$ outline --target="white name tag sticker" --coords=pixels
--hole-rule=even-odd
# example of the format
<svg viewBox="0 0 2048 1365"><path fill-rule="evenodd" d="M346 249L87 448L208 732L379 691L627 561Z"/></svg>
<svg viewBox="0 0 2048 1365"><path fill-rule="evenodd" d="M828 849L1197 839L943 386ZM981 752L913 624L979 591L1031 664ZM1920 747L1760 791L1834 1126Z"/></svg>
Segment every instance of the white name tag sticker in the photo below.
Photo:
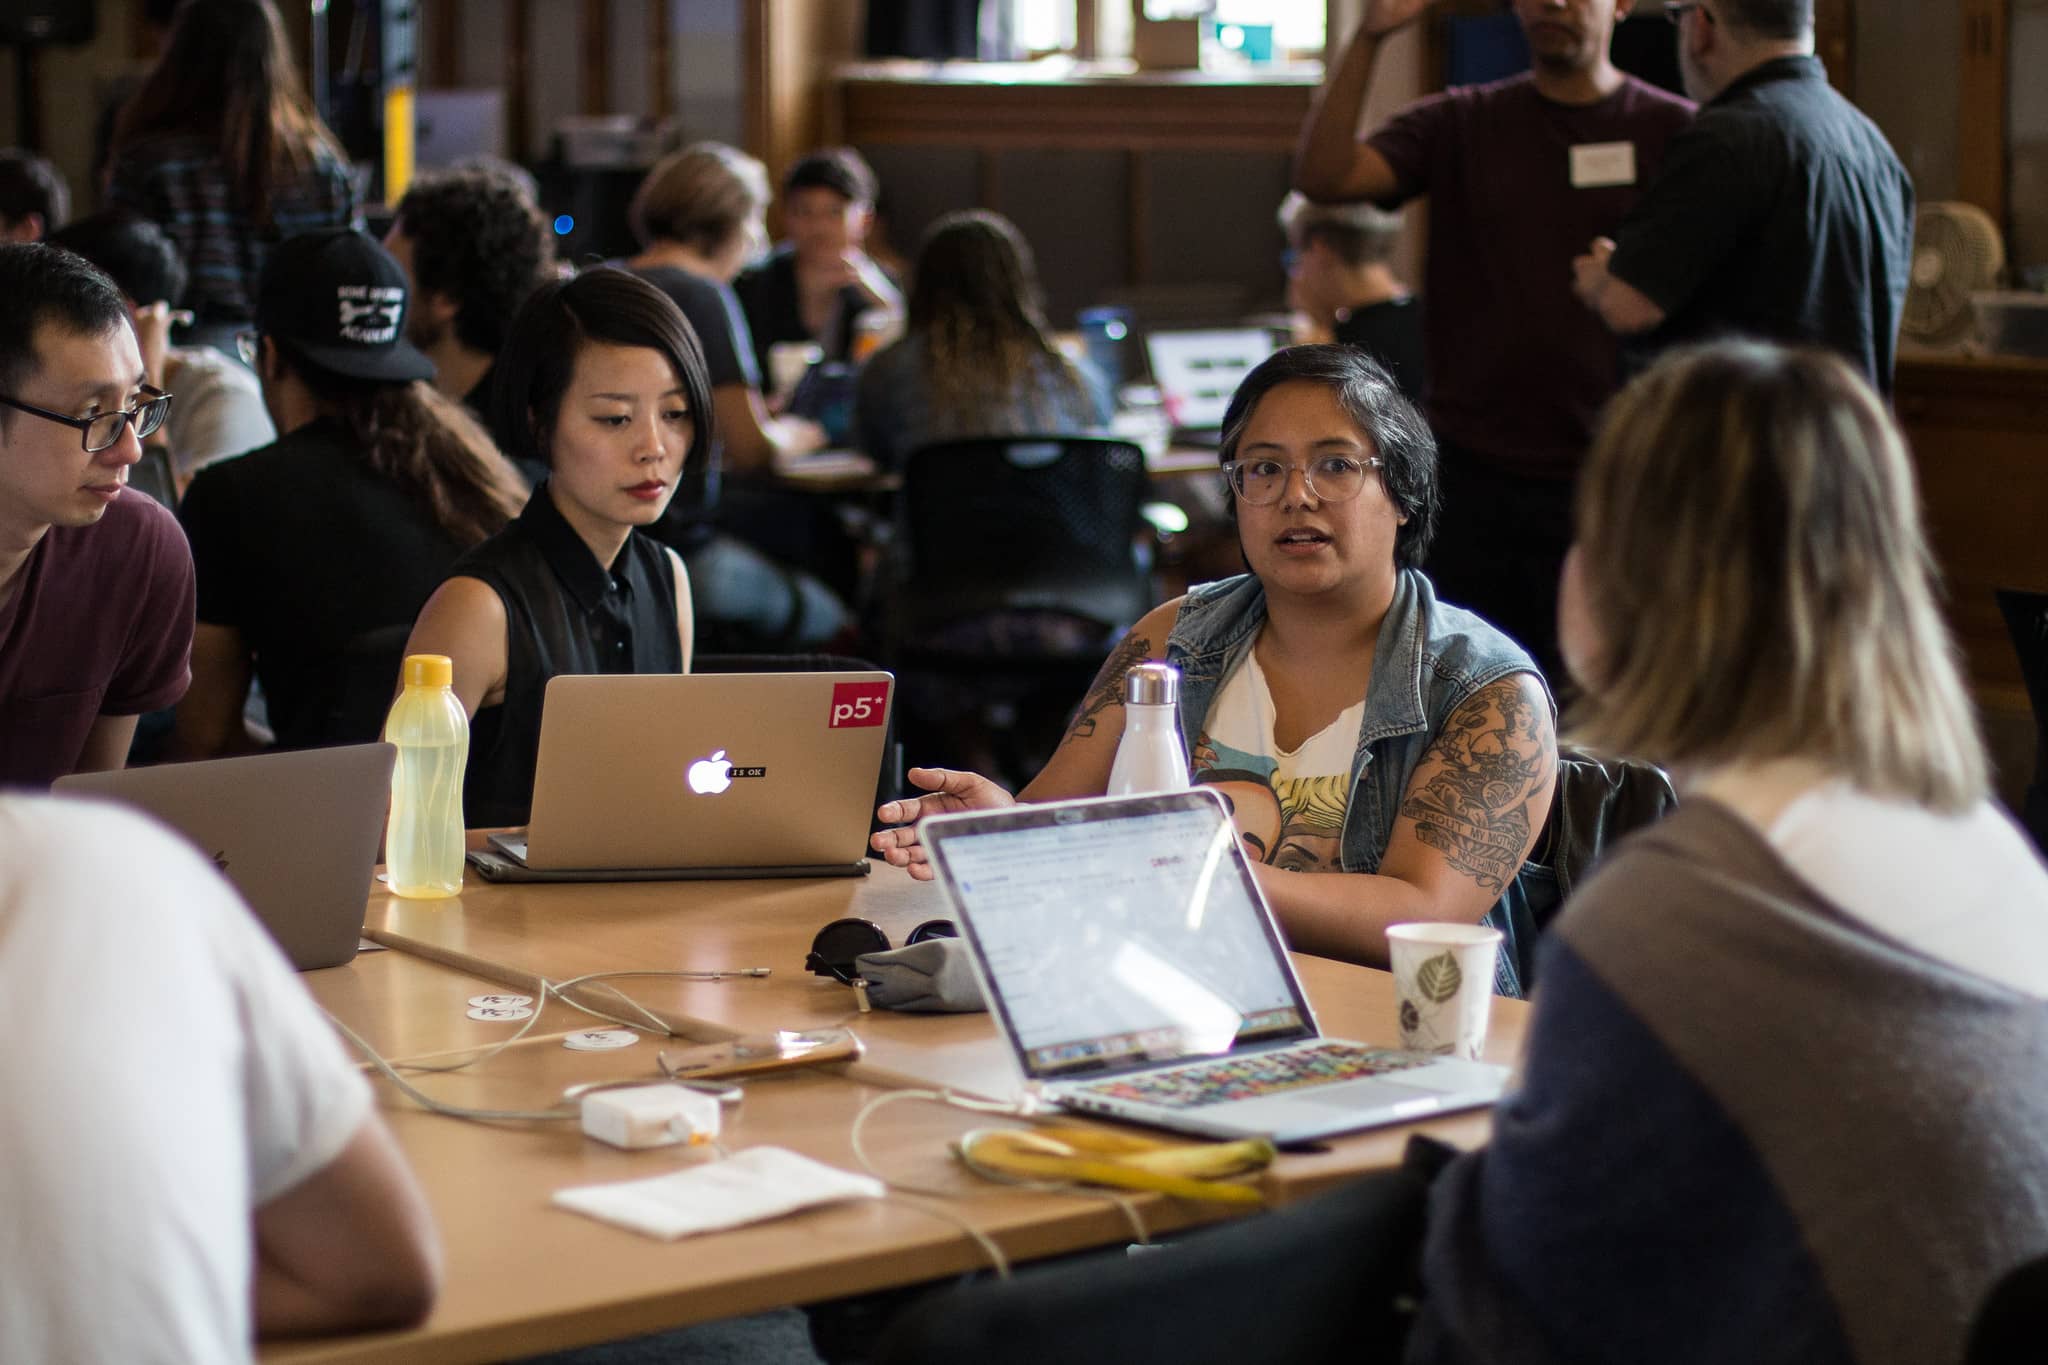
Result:
<svg viewBox="0 0 2048 1365"><path fill-rule="evenodd" d="M1570 150L1570 182L1573 188L1596 188L1634 185L1637 180L1635 148L1631 141L1573 145Z"/></svg>

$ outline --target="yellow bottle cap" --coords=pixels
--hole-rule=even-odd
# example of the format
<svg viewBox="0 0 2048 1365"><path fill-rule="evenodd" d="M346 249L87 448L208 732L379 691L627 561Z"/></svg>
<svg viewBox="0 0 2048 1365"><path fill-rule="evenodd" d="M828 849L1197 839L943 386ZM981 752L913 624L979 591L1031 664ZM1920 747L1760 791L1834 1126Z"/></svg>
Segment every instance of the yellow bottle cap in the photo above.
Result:
<svg viewBox="0 0 2048 1365"><path fill-rule="evenodd" d="M405 687L451 687L453 679L453 666L451 657L442 655L421 654L405 656L403 678Z"/></svg>

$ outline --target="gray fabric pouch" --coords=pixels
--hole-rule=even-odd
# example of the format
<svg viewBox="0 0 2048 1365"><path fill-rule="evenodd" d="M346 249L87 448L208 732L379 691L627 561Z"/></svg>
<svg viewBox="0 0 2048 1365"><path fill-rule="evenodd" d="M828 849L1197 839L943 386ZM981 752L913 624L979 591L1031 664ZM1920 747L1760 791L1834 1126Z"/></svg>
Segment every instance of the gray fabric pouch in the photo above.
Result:
<svg viewBox="0 0 2048 1365"><path fill-rule="evenodd" d="M867 985L867 997L874 1006L905 1012L982 1012L988 1009L969 957L969 946L959 938L939 937L897 949L861 955L855 959L855 968Z"/></svg>

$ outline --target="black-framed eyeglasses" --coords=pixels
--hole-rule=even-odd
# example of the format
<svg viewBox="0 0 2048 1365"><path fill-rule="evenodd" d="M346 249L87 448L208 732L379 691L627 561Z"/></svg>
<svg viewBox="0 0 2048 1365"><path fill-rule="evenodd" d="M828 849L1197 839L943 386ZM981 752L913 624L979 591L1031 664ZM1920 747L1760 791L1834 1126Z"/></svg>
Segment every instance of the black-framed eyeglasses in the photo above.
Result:
<svg viewBox="0 0 2048 1365"><path fill-rule="evenodd" d="M1675 26L1682 24L1684 18L1687 13L1696 10L1702 11L1703 17L1711 20L1713 11L1705 9L1704 0L1666 0L1663 12L1668 21Z"/></svg>
<svg viewBox="0 0 2048 1365"><path fill-rule="evenodd" d="M235 333L234 340L236 352L244 365L254 368L257 362L260 334L253 330L245 330Z"/></svg>
<svg viewBox="0 0 2048 1365"><path fill-rule="evenodd" d="M1301 465L1260 458L1227 462L1222 467L1227 485L1238 499L1252 506L1268 506L1280 500L1294 471L1300 471L1307 494L1320 502L1343 502L1357 497L1365 486L1368 472L1384 468L1384 461L1376 456L1361 459L1340 455L1325 455Z"/></svg>
<svg viewBox="0 0 2048 1365"><path fill-rule="evenodd" d="M171 404L173 395L143 384L145 400L133 408L103 413L88 417L74 417L41 408L10 397L0 396L0 404L80 431L83 449L88 453L99 453L118 443L124 427L133 422L138 440L146 438L163 426Z"/></svg>
<svg viewBox="0 0 2048 1365"><path fill-rule="evenodd" d="M855 959L866 954L888 951L893 947L885 930L871 921L859 918L842 918L826 925L817 933L805 961L806 968L814 974L837 980L843 984L854 985L859 978ZM934 919L919 924L906 935L904 947L932 939L959 937L957 926L949 919Z"/></svg>

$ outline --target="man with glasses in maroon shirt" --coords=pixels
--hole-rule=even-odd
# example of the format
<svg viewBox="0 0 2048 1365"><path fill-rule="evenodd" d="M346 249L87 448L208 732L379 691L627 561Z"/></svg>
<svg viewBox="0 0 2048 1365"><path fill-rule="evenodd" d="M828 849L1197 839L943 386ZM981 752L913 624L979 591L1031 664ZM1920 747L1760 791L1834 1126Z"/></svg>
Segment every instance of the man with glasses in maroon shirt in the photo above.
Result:
<svg viewBox="0 0 2048 1365"><path fill-rule="evenodd" d="M140 715L176 702L188 685L194 614L194 572L190 552L173 516L153 500L127 491L129 472L142 455L141 440L162 425L171 397L145 384L142 358L124 298L111 281L80 258L51 246L0 244L0 785L44 786L70 772L122 767Z"/></svg>

